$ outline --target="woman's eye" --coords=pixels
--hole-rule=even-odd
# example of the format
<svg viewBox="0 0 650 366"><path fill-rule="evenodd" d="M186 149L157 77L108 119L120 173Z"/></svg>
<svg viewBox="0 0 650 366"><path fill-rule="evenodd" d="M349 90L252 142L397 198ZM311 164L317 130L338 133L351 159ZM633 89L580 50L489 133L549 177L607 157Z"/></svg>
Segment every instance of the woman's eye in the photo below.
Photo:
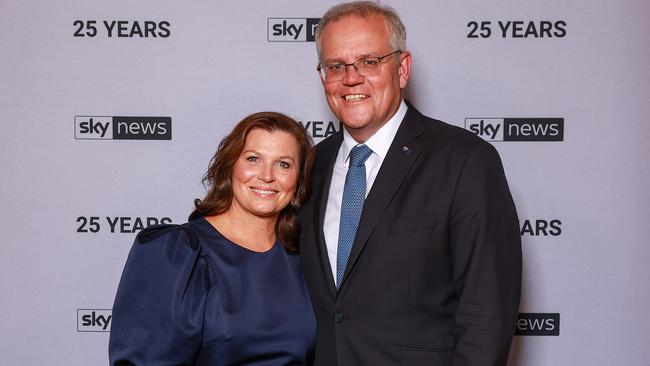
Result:
<svg viewBox="0 0 650 366"><path fill-rule="evenodd" d="M255 163L259 161L259 158L256 156L250 156L245 159L250 162Z"/></svg>
<svg viewBox="0 0 650 366"><path fill-rule="evenodd" d="M280 162L277 162L277 165L281 167L283 169L288 169L290 168L290 164L286 162L282 161L278 161Z"/></svg>

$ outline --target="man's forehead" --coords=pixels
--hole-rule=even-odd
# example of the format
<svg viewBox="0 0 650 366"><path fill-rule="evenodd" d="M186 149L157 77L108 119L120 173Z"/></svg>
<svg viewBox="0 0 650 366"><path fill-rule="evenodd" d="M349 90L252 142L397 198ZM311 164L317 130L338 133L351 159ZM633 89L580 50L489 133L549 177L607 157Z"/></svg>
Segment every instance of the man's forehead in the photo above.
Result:
<svg viewBox="0 0 650 366"><path fill-rule="evenodd" d="M390 49L390 33L385 21L380 15L371 15L364 17L356 15L347 15L328 23L322 34L322 41L323 61L327 62L334 61L346 61L351 62L364 57L375 57L380 56ZM380 29L384 27L385 33Z"/></svg>

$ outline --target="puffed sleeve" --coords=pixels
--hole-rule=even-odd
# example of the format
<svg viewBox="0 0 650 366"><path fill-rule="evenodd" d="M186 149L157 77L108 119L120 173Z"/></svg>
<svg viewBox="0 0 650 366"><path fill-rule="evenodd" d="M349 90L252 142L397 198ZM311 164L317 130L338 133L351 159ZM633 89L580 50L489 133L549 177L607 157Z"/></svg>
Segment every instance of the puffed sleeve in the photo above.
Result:
<svg viewBox="0 0 650 366"><path fill-rule="evenodd" d="M134 365L138 366L157 365L193 365L201 344L204 312L207 295L210 287L207 264L202 256L195 234L186 226L168 225L154 227L143 230L137 237L127 259L117 292L112 313L112 322L109 349L110 364L116 366Z"/></svg>

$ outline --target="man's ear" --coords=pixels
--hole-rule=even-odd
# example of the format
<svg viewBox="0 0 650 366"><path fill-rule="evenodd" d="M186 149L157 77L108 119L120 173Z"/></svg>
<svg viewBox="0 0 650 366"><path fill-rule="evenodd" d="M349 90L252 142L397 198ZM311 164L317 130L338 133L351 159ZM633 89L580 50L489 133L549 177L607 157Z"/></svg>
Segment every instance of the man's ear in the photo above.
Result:
<svg viewBox="0 0 650 366"><path fill-rule="evenodd" d="M404 51L400 53L399 66L398 71L400 79L400 88L403 89L406 87L410 75L412 60L412 55L408 51Z"/></svg>

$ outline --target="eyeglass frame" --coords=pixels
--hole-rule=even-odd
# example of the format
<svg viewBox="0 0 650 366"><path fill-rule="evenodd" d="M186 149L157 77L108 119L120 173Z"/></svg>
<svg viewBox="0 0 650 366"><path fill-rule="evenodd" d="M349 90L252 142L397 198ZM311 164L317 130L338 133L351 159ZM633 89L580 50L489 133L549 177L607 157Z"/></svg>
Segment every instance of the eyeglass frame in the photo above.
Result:
<svg viewBox="0 0 650 366"><path fill-rule="evenodd" d="M351 63L334 63L326 65L320 65L317 67L317 71L323 82L334 82L339 81L343 79L347 73L348 67L352 66L358 74L365 77L369 75L364 75L359 72L359 68L355 64L361 61L371 59L378 59L378 66L381 67L381 61L386 58L398 53L402 54L403 50L396 50L383 56L377 57L363 57L358 59ZM327 72L321 70L335 65L340 65L344 67L346 71L342 75L341 79L337 80L326 80L326 75L324 76Z"/></svg>

